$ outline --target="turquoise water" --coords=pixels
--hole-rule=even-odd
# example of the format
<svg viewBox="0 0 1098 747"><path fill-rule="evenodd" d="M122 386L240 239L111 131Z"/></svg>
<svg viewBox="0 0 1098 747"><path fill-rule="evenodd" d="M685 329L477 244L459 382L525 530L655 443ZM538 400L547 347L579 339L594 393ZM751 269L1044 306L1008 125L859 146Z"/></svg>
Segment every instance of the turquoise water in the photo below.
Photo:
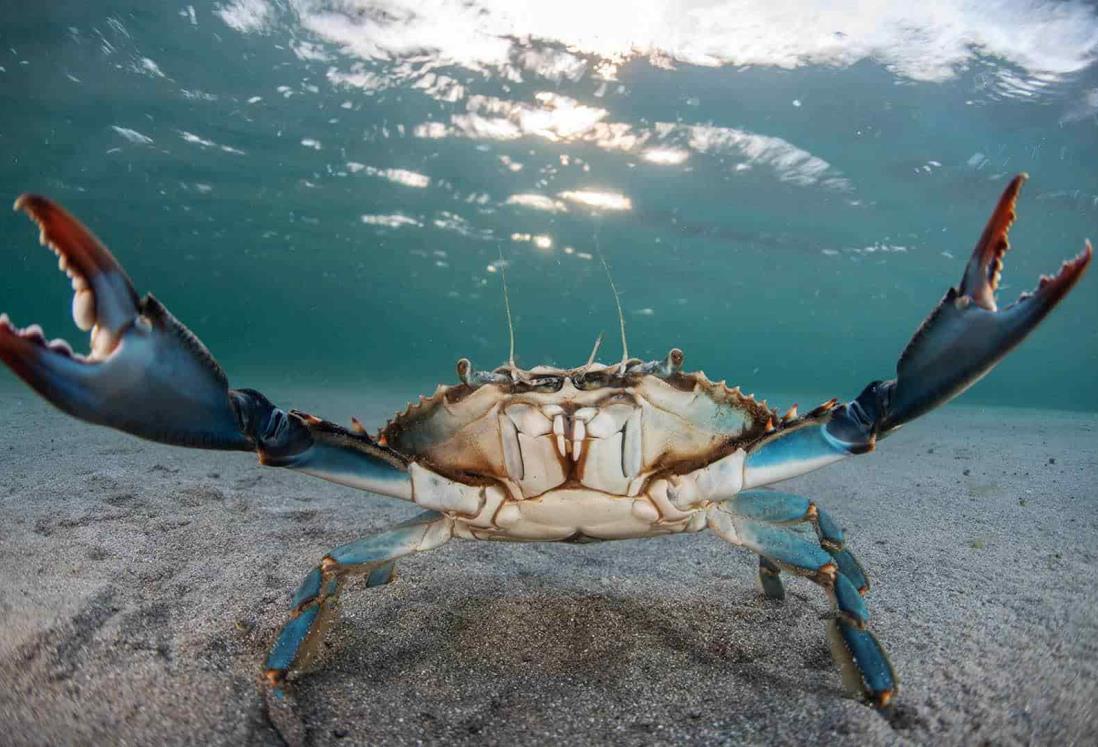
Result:
<svg viewBox="0 0 1098 747"><path fill-rule="evenodd" d="M1098 11L1089 5L1001 0L905 10L899 4L771 3L763 10L739 3L366 2L51 2L0 8L0 196L39 191L69 207L109 244L141 289L152 291L208 344L238 386L266 380L416 390L454 379L453 362L463 355L488 368L508 355L500 269L507 269L520 364L579 365L604 331L603 359L620 356L614 298L598 255L602 251L621 296L632 355L656 358L675 345L686 350L687 365L759 393L806 391L849 398L871 379L889 376L908 337L960 271L1001 189L1016 171L1029 171L1000 295L1007 302L1098 235ZM1098 278L1090 275L1028 342L967 396L969 402L1098 410ZM0 309L86 347L70 320L67 284L23 217L4 212Z"/></svg>

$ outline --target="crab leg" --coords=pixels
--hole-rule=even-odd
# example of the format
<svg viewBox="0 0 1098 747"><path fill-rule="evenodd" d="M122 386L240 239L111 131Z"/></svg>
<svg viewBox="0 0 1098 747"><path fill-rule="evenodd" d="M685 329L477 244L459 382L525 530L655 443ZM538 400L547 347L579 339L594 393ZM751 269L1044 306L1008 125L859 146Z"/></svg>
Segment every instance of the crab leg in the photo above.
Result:
<svg viewBox="0 0 1098 747"><path fill-rule="evenodd" d="M973 252L958 286L950 289L915 334L899 358L896 379L872 382L852 402L835 407L829 403L806 416L784 423L747 450L743 486L754 487L787 479L849 456L873 450L877 440L915 418L957 396L989 372L1009 351L1021 342L1079 281L1092 259L1092 248L1088 241L1080 255L1063 263L1055 277L1042 277L1036 289L1000 310L995 297L1008 244L1008 231L1014 219L1017 196L1026 176L1016 176L1005 190Z"/></svg>
<svg viewBox="0 0 1098 747"><path fill-rule="evenodd" d="M292 598L290 619L284 624L266 660L266 680L272 688L279 689L290 671L304 668L313 656L334 611L340 593L347 580L354 576L367 576L367 588L382 585L390 582L395 560L403 556L436 548L452 537L453 520L439 513L428 511L388 531L335 548L325 555L320 564L307 574Z"/></svg>
<svg viewBox="0 0 1098 747"><path fill-rule="evenodd" d="M256 390L229 390L226 375L203 344L151 294L140 299L127 275L105 246L69 213L44 197L23 195L14 206L26 212L41 228L41 242L59 256L59 267L70 276L74 292L72 317L80 328L91 333L91 350L87 356L77 354L60 339L47 343L38 326L16 329L6 315L0 315L0 359L42 396L64 412L91 423L104 425L155 441L198 448L258 451L261 463L295 469L341 483L398 497L411 498L412 488L405 459L364 435L302 413L279 409Z"/></svg>
<svg viewBox="0 0 1098 747"><path fill-rule="evenodd" d="M828 550L841 550L844 541L843 532L828 512L818 506L807 498L793 494L767 490L744 490L724 503L728 510L744 518L780 524L810 522L815 529L821 546Z"/></svg>
<svg viewBox="0 0 1098 747"><path fill-rule="evenodd" d="M828 515L806 499L788 494L763 491L747 491L735 498L713 504L708 511L708 526L719 536L733 544L743 546L760 555L760 577L766 597L779 600L785 593L777 573L784 569L807 577L824 588L835 612L828 628L831 648L847 688L866 697L878 707L885 707L897 693L898 681L885 653L876 638L867 628L869 616L863 596L868 587L860 567L843 545L841 534Z"/></svg>
<svg viewBox="0 0 1098 747"><path fill-rule="evenodd" d="M762 590L764 594L767 598L779 601L784 600L785 596L784 585L780 577L781 570L779 566L771 561L763 555L759 555L759 579Z"/></svg>
<svg viewBox="0 0 1098 747"><path fill-rule="evenodd" d="M821 546L830 553L834 560L836 554L843 553L843 535L842 531L827 512L808 499L797 495L766 490L746 490L725 502L730 510L737 515L746 518L774 523L788 523L811 522L815 528ZM764 593L768 598L779 600L784 599L784 589L780 576L781 568L764 555L759 555L759 580ZM859 573L855 576L864 585L864 575Z"/></svg>

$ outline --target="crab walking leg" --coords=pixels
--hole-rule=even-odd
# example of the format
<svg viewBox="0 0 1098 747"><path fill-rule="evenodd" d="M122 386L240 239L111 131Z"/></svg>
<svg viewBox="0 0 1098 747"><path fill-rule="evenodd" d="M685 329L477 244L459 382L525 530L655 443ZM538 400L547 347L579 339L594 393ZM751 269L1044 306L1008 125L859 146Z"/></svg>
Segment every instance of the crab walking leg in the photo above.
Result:
<svg viewBox="0 0 1098 747"><path fill-rule="evenodd" d="M832 652L848 689L860 693L879 707L885 707L897 693L898 680L886 654L874 635L867 629L869 614L859 584L864 584L864 576L849 552L821 537L818 520L803 514L798 523L794 509L802 505L813 506L808 500L786 494L767 495L762 491L749 491L744 500L736 501L739 497L713 504L707 514L708 527L725 540L756 552L765 562L760 563L760 572L768 573L785 570L807 577L822 587L828 595L835 613L829 624L829 636ZM836 555L842 555L854 563L859 579L846 576ZM764 585L767 596L775 596Z"/></svg>
<svg viewBox="0 0 1098 747"><path fill-rule="evenodd" d="M1079 255L1063 263L1056 276L1042 277L1033 293L1025 293L1014 303L1000 310L995 295L1008 246L1008 231L1014 220L1017 197L1026 176L1016 176L1005 189L972 254L959 285L950 289L913 336L898 360L896 379L872 382L851 402L835 407L829 403L803 417L781 424L748 449L743 486L750 488L775 482L804 473L849 456L873 450L879 437L885 437L902 425L957 396L989 372L1012 349L1021 342L1070 291L1086 271L1093 253L1088 241Z"/></svg>
<svg viewBox="0 0 1098 747"><path fill-rule="evenodd" d="M73 319L81 329L91 331L91 353L86 357L75 354L63 340L47 341L36 324L22 330L15 328L5 314L0 316L0 359L50 403L77 418L159 442L198 448L257 451L262 463L295 469L340 483L410 500L413 488L405 459L366 436L299 412L281 410L255 390L229 389L226 375L203 344L151 294L140 299L126 273L104 245L70 214L46 198L26 194L15 203L41 227L41 241L59 256L59 266L73 279Z"/></svg>
<svg viewBox="0 0 1098 747"><path fill-rule="evenodd" d="M810 523L815 530L821 546L828 550L841 550L844 543L844 537L841 529L827 511L819 507L807 498L789 493L767 490L744 490L728 500L722 502L726 510L744 518L780 524Z"/></svg>
<svg viewBox="0 0 1098 747"><path fill-rule="evenodd" d="M778 601L784 600L785 596L784 585L780 577L781 570L782 569L763 555L759 555L759 567L758 572L760 584L765 597Z"/></svg>
<svg viewBox="0 0 1098 747"><path fill-rule="evenodd" d="M766 490L746 490L725 502L728 509L740 516L775 523L791 523L810 522L814 527L821 546L833 556L843 550L843 532L827 512L808 499L797 495ZM780 576L781 568L764 555L759 555L759 580L764 593L769 599L784 600L784 589ZM864 574L859 574L859 578L864 584Z"/></svg>
<svg viewBox="0 0 1098 747"><path fill-rule="evenodd" d="M279 689L290 671L301 669L307 665L331 620L340 593L347 580L354 576L367 576L367 588L382 585L390 582L395 560L401 557L436 548L452 538L453 520L443 514L428 511L390 530L338 547L326 554L318 566L307 574L292 598L290 619L284 624L266 660L266 679L270 686Z"/></svg>

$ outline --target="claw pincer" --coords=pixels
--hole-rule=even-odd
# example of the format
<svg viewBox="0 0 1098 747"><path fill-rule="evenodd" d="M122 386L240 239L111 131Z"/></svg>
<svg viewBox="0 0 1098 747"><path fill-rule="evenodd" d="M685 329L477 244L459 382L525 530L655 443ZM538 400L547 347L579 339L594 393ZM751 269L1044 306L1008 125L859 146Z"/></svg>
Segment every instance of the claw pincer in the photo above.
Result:
<svg viewBox="0 0 1098 747"><path fill-rule="evenodd" d="M1077 256L1064 262L1054 277L1042 276L1035 291L1023 293L1014 303L1000 310L996 296L1009 243L1009 230L1016 218L1016 200L1027 175L1019 174L1006 188L974 249L959 286L949 289L943 299L917 331L899 358L896 380L884 383L857 398L864 411L873 412L879 432L885 433L953 398L974 384L1032 331L1078 282L1089 265L1093 251L1088 240Z"/></svg>
<svg viewBox="0 0 1098 747"><path fill-rule="evenodd" d="M241 434L227 395L227 378L204 346L151 295L140 299L122 268L108 250L79 221L46 198L26 194L17 200L14 208L23 210L39 225L41 242L59 256L59 266L71 277L74 290L74 322L91 333L89 355L72 354L70 346L47 345L33 329L18 331L7 320L0 324L0 357L27 383L61 410L92 423L107 425L157 441L209 448L248 449L248 440Z"/></svg>
<svg viewBox="0 0 1098 747"><path fill-rule="evenodd" d="M985 375L1047 316L1083 276L1094 254L1089 240L1077 256L1064 262L1055 276L1042 276L1035 291L1023 293L1014 303L1000 310L995 295L1001 277L1004 256L1009 248L1008 233L1016 215L1016 200L1027 175L1020 174L1008 184L975 247L958 286L950 289L918 329L898 359L896 379L871 382L855 399L818 416L813 414L783 425L748 453L745 472L745 487L753 487L800 474L851 455L873 450L878 440L917 417L959 395Z"/></svg>

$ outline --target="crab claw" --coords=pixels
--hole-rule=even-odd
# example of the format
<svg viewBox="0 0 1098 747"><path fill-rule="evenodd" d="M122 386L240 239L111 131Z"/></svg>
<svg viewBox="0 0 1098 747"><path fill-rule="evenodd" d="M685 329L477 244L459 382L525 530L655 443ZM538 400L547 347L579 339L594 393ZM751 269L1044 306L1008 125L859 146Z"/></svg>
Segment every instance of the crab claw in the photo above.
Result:
<svg viewBox="0 0 1098 747"><path fill-rule="evenodd" d="M1037 288L1003 309L998 308L995 294L999 284L1005 254L1009 248L1008 233L1015 218L1015 205L1019 191L1027 176L1019 173L1007 186L977 243L958 287L950 289L936 308L918 329L899 359L894 387L884 397L881 430L886 431L912 419L959 394L977 381L1014 347L1021 342L1064 297L1081 278L1093 257L1089 240L1080 254L1063 263L1056 275L1041 277Z"/></svg>
<svg viewBox="0 0 1098 747"><path fill-rule="evenodd" d="M61 339L48 343L38 326L16 329L6 315L0 315L0 357L14 372L59 409L89 422L114 427L152 440L208 448L251 449L251 442L241 431L230 398L225 375L201 342L150 295L140 299L123 269L107 249L75 218L43 196L21 195L14 208L25 211L41 228L40 242L59 256L59 267L70 276L74 292L73 318L79 328L91 332L90 353L86 356L77 354Z"/></svg>

